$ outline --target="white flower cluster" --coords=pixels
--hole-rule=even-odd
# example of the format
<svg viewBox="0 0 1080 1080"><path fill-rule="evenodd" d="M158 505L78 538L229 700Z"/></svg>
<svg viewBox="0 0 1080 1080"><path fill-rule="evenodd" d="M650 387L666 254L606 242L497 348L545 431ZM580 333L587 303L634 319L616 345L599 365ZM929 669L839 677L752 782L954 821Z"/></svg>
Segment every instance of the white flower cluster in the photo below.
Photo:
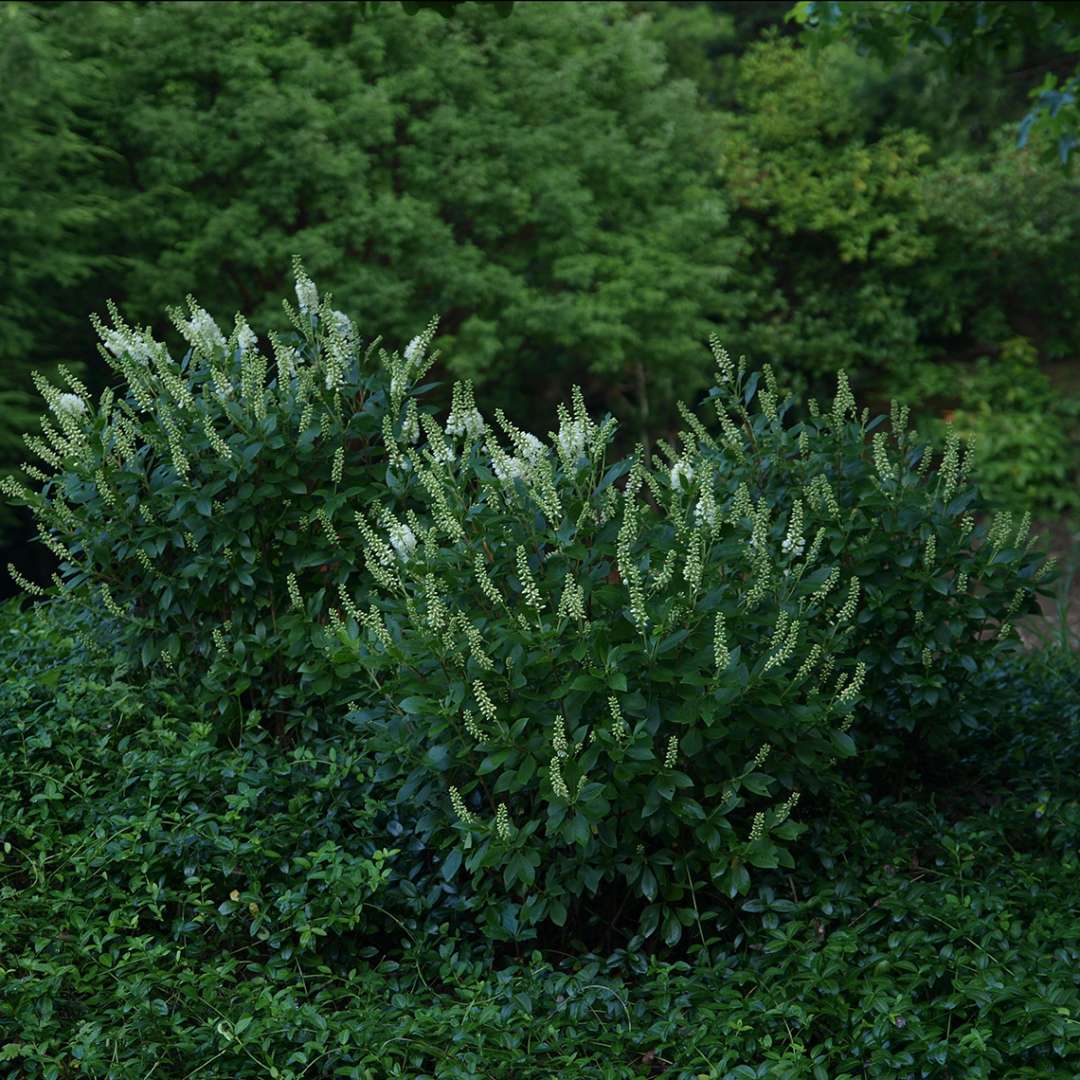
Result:
<svg viewBox="0 0 1080 1080"><path fill-rule="evenodd" d="M425 347L422 336L418 335L411 339L404 349L402 354L405 360L411 362L422 359L424 353Z"/></svg>
<svg viewBox="0 0 1080 1080"><path fill-rule="evenodd" d="M237 323L237 344L242 353L246 353L255 350L257 346L257 337L245 320L238 318Z"/></svg>
<svg viewBox="0 0 1080 1080"><path fill-rule="evenodd" d="M358 342L358 334L355 326L349 317L344 312L334 309L331 313L331 325L334 333L340 340L343 346L348 350L354 349Z"/></svg>
<svg viewBox="0 0 1080 1080"><path fill-rule="evenodd" d="M318 291L314 283L303 270L298 261L294 261L295 291L298 304L301 314L308 314L313 313L318 309L319 303Z"/></svg>
<svg viewBox="0 0 1080 1080"><path fill-rule="evenodd" d="M797 557L801 557L805 551L803 505L801 500L795 500L787 532L780 548L784 554L792 554Z"/></svg>
<svg viewBox="0 0 1080 1080"><path fill-rule="evenodd" d="M581 423L568 417L563 419L555 436L559 448L563 456L570 461L576 462L584 452L586 445L586 434Z"/></svg>
<svg viewBox="0 0 1080 1080"><path fill-rule="evenodd" d="M597 427L589 417L580 387L575 385L572 389L572 413L561 403L557 406L558 430L549 434L563 467L569 472L573 472L583 465L586 457L601 441L596 437L607 430L606 426Z"/></svg>
<svg viewBox="0 0 1080 1080"><path fill-rule="evenodd" d="M680 492L689 487L694 477L694 470L688 461L680 460L675 462L670 471L670 485L674 491Z"/></svg>
<svg viewBox="0 0 1080 1080"><path fill-rule="evenodd" d="M451 409L445 427L446 434L455 437L464 436L471 439L479 438L486 429L486 424L475 404L471 382L455 383L453 388Z"/></svg>
<svg viewBox="0 0 1080 1080"><path fill-rule="evenodd" d="M388 528L388 540L401 562L408 562L416 550L418 541L412 529L406 524L399 522L395 522Z"/></svg>
<svg viewBox="0 0 1080 1080"><path fill-rule="evenodd" d="M226 349L227 342L222 332L208 312L194 304L189 297L189 306L191 310L191 318L180 326L181 332L196 351L206 354L212 353L215 348Z"/></svg>
<svg viewBox="0 0 1080 1080"><path fill-rule="evenodd" d="M129 358L141 364L148 364L154 353L154 346L146 331L140 334L126 325L120 317L115 305L110 302L106 305L115 326L106 327L97 316L92 316L91 321L105 349L117 360Z"/></svg>
<svg viewBox="0 0 1080 1080"><path fill-rule="evenodd" d="M501 483L512 483L515 479L524 478L525 474L525 465L517 458L498 452L493 455L491 463L493 472Z"/></svg>
<svg viewBox="0 0 1080 1080"><path fill-rule="evenodd" d="M697 526L711 529L716 526L718 519L718 514L713 485L713 478L711 473L703 479L701 487L701 494L694 507L694 521Z"/></svg>
<svg viewBox="0 0 1080 1080"><path fill-rule="evenodd" d="M88 412L86 402L79 395L71 393L59 393L51 407L55 412L75 416L84 415Z"/></svg>

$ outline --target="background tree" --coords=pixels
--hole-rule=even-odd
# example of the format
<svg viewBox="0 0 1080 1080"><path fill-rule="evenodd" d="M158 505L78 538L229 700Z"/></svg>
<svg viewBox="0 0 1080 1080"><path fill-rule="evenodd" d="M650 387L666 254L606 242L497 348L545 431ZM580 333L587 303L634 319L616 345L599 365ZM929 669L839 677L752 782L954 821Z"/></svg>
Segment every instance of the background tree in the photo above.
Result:
<svg viewBox="0 0 1080 1080"><path fill-rule="evenodd" d="M1024 146L1035 129L1048 136L1045 145L1065 163L1080 139L1080 110L1076 98L1080 85L1077 59L1080 54L1080 8L1067 0L1037 0L1025 3L989 2L985 0L924 0L904 3L850 2L802 0L792 8L789 17L813 31L808 39L816 45L840 39L851 42L895 66L913 49L924 47L933 51L937 60L956 72L969 73L1007 61L1017 75L1024 76L1032 106L1020 128L1019 143Z"/></svg>

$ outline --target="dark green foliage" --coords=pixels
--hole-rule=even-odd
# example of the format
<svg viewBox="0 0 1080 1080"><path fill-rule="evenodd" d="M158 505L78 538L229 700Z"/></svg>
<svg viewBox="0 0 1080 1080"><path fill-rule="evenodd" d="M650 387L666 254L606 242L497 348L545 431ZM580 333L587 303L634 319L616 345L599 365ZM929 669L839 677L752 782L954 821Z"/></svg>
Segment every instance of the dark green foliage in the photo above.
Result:
<svg viewBox="0 0 1080 1080"><path fill-rule="evenodd" d="M1006 3L983 0L929 1L893 5L874 3L801 0L793 6L788 17L812 29L808 39L815 47L832 40L848 41L894 65L913 49L925 48L937 62L960 72L980 71L1003 56L1013 60L1017 75L1032 77L1041 70L1045 78L1029 92L1034 105L1020 127L1020 146L1025 145L1033 129L1049 136L1045 143L1049 154L1065 165L1080 139L1080 115L1075 96L1080 84L1076 63L1080 48L1080 13L1070 0ZM1041 54L1042 64L1025 67L1014 62L1032 50Z"/></svg>
<svg viewBox="0 0 1080 1080"><path fill-rule="evenodd" d="M869 707L856 712L854 735L863 752L885 755L895 769L898 747L943 749L963 728L978 726L988 702L974 677L993 668L1001 652L1016 647L1015 621L1035 607L1035 597L1045 565L1028 534L1030 517L1015 518L1008 512L982 522L986 504L979 496L970 448L963 452L954 433L938 457L908 429L908 409L894 405L888 430L883 417L859 413L845 377L828 411L811 401L806 415L784 421L795 401L783 399L769 371L761 388L755 376L735 378L730 362L728 379L712 397L720 429L713 438L698 424L683 436L697 472L712 467L729 490L743 484L753 504L781 508L798 490L803 531L812 552L820 552L822 588L830 589L839 608L845 588L857 586L858 612L844 648L867 667L863 695ZM925 765L917 753L900 771ZM757 408L747 409L756 391Z"/></svg>
<svg viewBox="0 0 1080 1080"><path fill-rule="evenodd" d="M772 371L749 374L717 349L718 379L704 422L686 410L682 450L658 444L666 463L644 470L639 459L603 468L609 429L564 412L551 448L505 423L514 453L499 448L468 401L457 396L445 431L425 418L429 444L397 464L427 492L413 550L401 561L368 538L367 563L381 585L380 606L393 630L368 656L393 711L367 717L388 799L411 818L449 881L465 871L487 934L519 940L545 921L582 928L609 915L606 893L617 880L620 914L636 901L641 934L676 941L714 895L745 893L752 868L791 864L791 856L772 841L794 839L789 801L762 812L742 839L757 797L828 786L833 759L863 750L866 769L885 769L897 783L945 766L960 734L985 727L999 700L984 680L1017 639L1013 623L1033 608L1044 562L1028 537L1030 521L1005 514L983 523L969 455L951 435L940 459L907 428L907 410L894 407L891 433L858 409L844 378L828 412L811 403L808 415L794 423ZM343 635L335 663L363 662L364 639L354 631ZM761 769L764 744L773 748L767 771ZM610 485L628 472L621 496ZM860 697L869 706L844 716Z"/></svg>
<svg viewBox="0 0 1080 1080"><path fill-rule="evenodd" d="M0 38L0 82L4 95L4 122L0 127L0 275L5 287L0 292L0 476L9 472L21 454L21 434L36 427L29 359L46 366L77 356L80 313L93 302L82 290L92 275L110 265L106 253L95 251L93 237L108 215L108 202L93 178L103 153L79 126L78 110L100 70L97 63L71 57L61 43L44 31L46 16L36 5L12 4L4 8ZM0 528L7 529L14 523L9 506L0 503Z"/></svg>
<svg viewBox="0 0 1080 1080"><path fill-rule="evenodd" d="M976 77L938 72L929 45L911 49L896 70L835 44L814 58L791 39L753 44L760 21L779 18L777 5L522 4L505 20L484 4L462 4L451 19L423 10L409 18L398 4L86 4L10 5L2 64L10 87L0 211L7 222L8 287L1 304L0 460L12 464L17 435L31 425L23 394L29 367L83 359L95 390L105 375L88 354L77 321L109 295L136 321L159 320L163 306L197 287L211 311L242 311L262 327L286 329L276 304L288 257L298 251L369 336L375 328L403 341L435 313L442 315L446 363L532 427L576 378L592 403L630 421L627 432L655 436L672 424L674 400L703 386L698 346L715 324L734 349L764 361L780 356L811 382L843 366L863 385L906 383L915 364L990 355L1017 334L1030 338L1044 359L1068 358L1077 348L1076 195L1066 174L1014 148L1015 95L998 59ZM1044 55L1025 51L1024 68L1047 63Z"/></svg>
<svg viewBox="0 0 1080 1080"><path fill-rule="evenodd" d="M289 256L298 251L315 277L357 318L359 328L406 340L435 313L441 317L449 363L457 374L491 382L518 411L533 412L536 397L557 400L560 381L584 369L613 404L641 420L670 405L682 385L699 377L696 346L707 333L706 316L735 309L729 279L733 248L722 197L711 186L715 141L692 84L667 78L662 51L619 4L518 4L511 18L496 18L486 5L464 4L449 20L427 10L408 17L398 5L267 3L61 5L47 12L47 34L71 42L78 55L109 60L87 123L114 166L99 180L123 230L98 233L99 251L124 258L111 288L131 317L146 322L198 284L209 310L240 311L268 329L282 324L276 303ZM678 335L658 330L675 322Z"/></svg>
<svg viewBox="0 0 1080 1080"><path fill-rule="evenodd" d="M549 447L508 424L509 450L487 435L460 440L429 423L430 443L409 462L429 496L421 543L402 566L369 545L368 566L380 573L380 607L394 632L377 675L392 711L368 725L382 783L408 831L426 836L447 880L466 883L470 906L485 933L498 939L531 940L543 922L590 936L620 923L673 945L716 898L745 894L757 869L793 865L787 848L801 828L788 818L801 791L827 784L831 760L854 752L847 729L863 675L849 658L852 610L838 614L844 599L817 592L830 569L814 552L801 562L784 538L798 532L796 499L751 507L740 500L739 479L692 456L671 464L605 461L613 424L593 425L578 398L573 416L564 410ZM360 644L344 637L338 663L360 656Z"/></svg>
<svg viewBox="0 0 1080 1080"><path fill-rule="evenodd" d="M345 971L371 953L368 934L384 919L367 905L381 892L393 854L375 843L365 761L355 737L341 731L326 740L309 724L297 746L287 751L254 723L227 740L190 705L189 695L134 676L104 650L86 651L89 623L68 601L5 614L2 642L6 679L0 687L0 814L3 849L0 885L0 1060L14 1064L20 1076L116 1076L143 1076L152 1061L171 1062L164 1075L174 1075L191 1053L209 1058L243 1022L229 988L243 985L245 1009L274 1008L282 1046L313 1041L307 1004L289 1000L292 984L328 964Z"/></svg>
<svg viewBox="0 0 1080 1080"><path fill-rule="evenodd" d="M879 66L839 43L816 58L791 41L764 41L740 56L735 111L724 117L720 178L740 209L732 217L745 239L741 261L743 277L753 283L749 327L729 340L755 357L783 357L786 372L814 385L828 372L843 368L878 397L901 396L928 417L959 409L964 429L979 435L990 495L999 502L1058 513L1078 471L1077 445L1068 428L1068 401L1045 407L1058 393L1037 370L1037 360L1070 357L1077 347L1079 281L1073 253L1079 226L1073 180L1028 152L1017 152L1000 133L976 149L935 151L930 137L917 127L896 128L888 102L889 80ZM1018 336L1030 340L1035 368L1019 377L1011 359ZM979 384L1009 385L1009 392L982 396L993 407L975 422ZM973 359L992 354L992 371L973 372Z"/></svg>
<svg viewBox="0 0 1080 1080"><path fill-rule="evenodd" d="M1037 365L1037 355L1028 340L1021 338L1004 342L996 357L985 356L958 369L927 364L912 369L906 392L913 399L927 398L951 405L949 420L954 428L978 447L980 488L989 503L1017 511L1033 505L1060 513L1074 511L1080 506L1080 494L1074 482L1080 400L1060 394ZM944 421L928 419L919 425L940 445L948 428Z"/></svg>
<svg viewBox="0 0 1080 1080"><path fill-rule="evenodd" d="M1072 254L1078 227L1074 184L1058 170L995 139L977 151L933 153L930 138L916 127L897 128L880 104L888 83L879 66L842 45L831 46L816 60L792 41L762 42L740 57L736 110L722 120L721 180L741 209L733 220L745 234L744 271L754 283L749 326L737 345L762 358L780 357L812 377L842 367L864 382L906 389L913 366L967 349L997 346L1021 333L1032 337L1045 356L1068 355L1076 346L1076 267Z"/></svg>
<svg viewBox="0 0 1080 1080"><path fill-rule="evenodd" d="M5 609L0 640L5 667L20 672L0 686L0 852L0 1061L11 1076L120 1080L197 1075L219 1080L320 1075L349 1077L534 1078L717 1080L960 1077L1070 1080L1080 1069L1077 874L1080 671L1073 656L1048 655L1001 667L995 676L1002 703L994 742L973 755L944 800L925 790L912 802L873 804L858 796L811 828L798 869L761 883L721 925L690 926L693 944L682 959L651 957L644 952L500 959L447 936L373 937L392 885L376 891L361 775L348 764L355 747L342 736L284 756L255 731L234 747L211 738L179 701L155 687L134 687L122 671L76 644L83 624L53 605L34 616ZM361 921L349 932L334 906L345 896L357 902ZM251 902L259 903L270 938L251 934ZM301 944L304 924L330 930Z"/></svg>
<svg viewBox="0 0 1080 1080"><path fill-rule="evenodd" d="M67 377L69 393L40 382L51 414L43 423L45 437L31 444L48 472L32 468L35 490L6 488L33 511L44 542L60 557L63 589L114 618L109 634L114 648L142 666L169 673L210 708L240 726L255 710L281 735L310 715L314 702L340 707L358 693L354 670L332 669L321 649L326 612L357 586L353 573L360 540L353 514L386 493L382 426L408 417L419 435L411 387L429 365L425 357L434 327L412 340L408 360L361 344L356 329L298 269L293 333L261 342L241 318L227 340L207 313L191 302L190 316L173 312L187 351L174 360L165 344L126 325L113 310L113 327L99 326L103 354L124 382L104 392L96 408L80 381Z"/></svg>

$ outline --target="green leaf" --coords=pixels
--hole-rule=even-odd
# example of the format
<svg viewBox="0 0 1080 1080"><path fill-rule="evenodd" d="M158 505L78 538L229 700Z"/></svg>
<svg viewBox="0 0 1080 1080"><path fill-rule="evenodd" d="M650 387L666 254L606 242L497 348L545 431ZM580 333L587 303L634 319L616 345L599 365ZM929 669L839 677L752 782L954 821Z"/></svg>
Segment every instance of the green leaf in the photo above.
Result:
<svg viewBox="0 0 1080 1080"><path fill-rule="evenodd" d="M441 872L444 879L450 881L456 874L462 862L463 854L461 848L455 847L447 856L442 865Z"/></svg>
<svg viewBox="0 0 1080 1080"><path fill-rule="evenodd" d="M832 743L839 755L843 757L850 757L856 754L856 746L851 736L844 732L838 731L832 731L831 736Z"/></svg>
<svg viewBox="0 0 1080 1080"><path fill-rule="evenodd" d="M583 847L588 844L590 837L590 827L587 818L580 814L574 814L565 821L562 831L565 839L569 842L576 843Z"/></svg>

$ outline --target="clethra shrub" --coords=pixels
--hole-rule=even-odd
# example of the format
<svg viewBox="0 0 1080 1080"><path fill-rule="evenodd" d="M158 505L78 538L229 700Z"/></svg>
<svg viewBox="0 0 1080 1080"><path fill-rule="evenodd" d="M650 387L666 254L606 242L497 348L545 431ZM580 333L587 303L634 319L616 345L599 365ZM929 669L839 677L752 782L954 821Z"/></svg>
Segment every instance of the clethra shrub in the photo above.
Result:
<svg viewBox="0 0 1080 1080"><path fill-rule="evenodd" d="M279 735L310 714L313 702L344 702L356 694L354 672L333 670L320 647L337 597L363 585L353 578L360 537L353 514L375 499L387 500L383 428L418 438L417 405L409 390L435 360L428 355L434 324L410 343L403 356L361 346L356 328L295 265L297 306L285 305L295 332L263 342L239 315L229 337L189 298L189 310L169 313L186 346L178 359L147 330L131 328L110 305L111 326L95 320L105 361L120 378L94 405L84 385L66 373L66 390L37 379L51 415L43 421L43 437L27 437L41 463L23 467L39 491L9 481L5 492L34 511L41 540L62 560L52 591L89 604L109 618L109 640L148 667L202 693L217 711L247 723L253 710L270 720ZM30 592L46 591L25 581Z"/></svg>
<svg viewBox="0 0 1080 1080"><path fill-rule="evenodd" d="M988 723L992 704L985 675L995 669L1004 653L1018 647L1015 621L1036 608L1036 592L1051 568L1030 537L1030 515L989 514L973 478L973 451L949 431L939 460L908 426L908 408L893 404L888 430L884 418L861 413L842 373L835 401L825 409L810 401L801 420L785 423L796 402L782 394L769 367L763 370L764 382L721 356L719 387L713 391L704 420L684 409L691 466L698 470L714 469L727 486L745 484L751 498L779 508L798 491L804 529L830 569L827 584L832 591L854 581L861 601L849 645L867 672L864 691L868 706L860 711L855 733L861 747L897 774L922 767L944 753L962 731Z"/></svg>
<svg viewBox="0 0 1080 1080"><path fill-rule="evenodd" d="M343 626L335 664L370 663L390 708L353 718L367 724L380 782L416 857L412 885L437 897L438 877L462 887L485 932L494 938L529 939L543 922L580 927L624 919L671 945L718 896L746 893L753 869L793 865L788 846L801 830L791 816L801 791L826 783L834 758L854 752L848 729L866 670L850 650L858 597L853 581L834 582L836 566L820 538L807 536L805 508L797 496L771 503L705 459L696 444L669 462L646 463L642 453L609 465L613 421L593 422L576 391L573 410L560 409L558 428L544 442L497 415L499 434L482 419L466 387L459 387L445 426L422 416L426 439L422 449L395 442L389 453L422 502L411 528L383 507L370 508L364 560L379 589L385 624L357 637Z"/></svg>
<svg viewBox="0 0 1080 1080"><path fill-rule="evenodd" d="M1031 607L1044 560L1030 549L1026 523L1002 516L980 524L970 456L952 436L937 467L907 427L907 410L894 406L891 432L857 408L845 377L827 410L811 402L799 421L770 368L750 374L714 344L718 381L700 413L686 408L677 447L660 441L650 466L642 452L608 466L612 423L596 425L579 399L544 443L498 416L499 439L461 387L444 428L424 417L425 447L391 446L394 467L416 484L424 505L409 529L384 509L373 509L364 552L387 622L369 633L369 656L391 708L365 714L385 789L416 856L413 884L434 900L441 878L460 883L492 937L528 937L539 922L610 922L631 911L641 932L673 943L716 897L746 891L752 869L792 865L788 844L800 830L790 817L798 791L818 791L835 780L835 760L854 753L857 741L901 775L922 763L899 755L931 746L940 755L960 730L986 720L988 673L1016 640L1013 621ZM352 662L361 644L343 631L339 663Z"/></svg>

